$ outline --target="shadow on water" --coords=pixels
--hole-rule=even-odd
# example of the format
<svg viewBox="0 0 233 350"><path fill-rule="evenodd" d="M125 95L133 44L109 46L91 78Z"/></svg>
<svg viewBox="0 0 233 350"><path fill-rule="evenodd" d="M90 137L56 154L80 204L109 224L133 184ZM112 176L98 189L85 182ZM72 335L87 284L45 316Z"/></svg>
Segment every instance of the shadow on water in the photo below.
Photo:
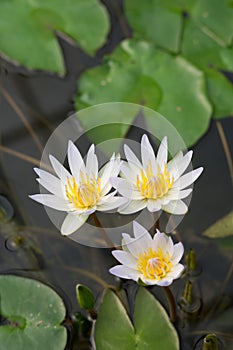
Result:
<svg viewBox="0 0 233 350"><path fill-rule="evenodd" d="M114 12L112 1L108 4L113 25L109 37L108 43L93 59L85 55L79 48L70 46L61 40L67 66L68 74L64 79L40 72L29 74L24 70L16 68L5 62L1 62L0 129L1 150L0 157L0 205L5 212L0 217L0 273L11 273L35 278L53 287L64 298L69 316L78 310L75 293L75 287L77 283L87 284L98 297L107 285L116 283L113 277L108 273L108 268L115 263L109 251L105 249L97 249L81 245L66 237L62 237L52 224L43 208L28 198L28 194L37 193L38 189L32 164L19 155L26 155L39 161L41 157L41 151L52 131L69 115L74 111L72 100L76 90L76 80L82 71L101 62L103 53L111 51L122 38L131 35L123 16L119 25L119 17L122 4L118 0L118 12ZM215 331L222 343L222 348L233 341L232 331L233 307L232 251L223 246L219 246L215 241L203 237L201 233L214 222L230 212L232 208L232 184L229 170L216 122L212 120L208 133L193 147L194 155L193 164L194 168L203 165L206 170L196 184L189 211L176 231L177 238L183 241L186 251L192 248L196 251L200 273L190 278L194 292L194 300L198 305L197 312L182 311L180 319L177 324L183 350L199 349L198 341L210 331ZM233 118L224 118L221 122L228 144L232 144ZM181 298L188 277L174 283L172 287L177 299ZM165 306L167 304L159 288L153 288L153 291ZM139 138L138 131L133 130L131 135ZM85 342L78 349L89 349ZM130 294L132 283L128 283L126 287ZM10 215L6 221L5 214ZM11 155L8 150L14 150ZM72 349L76 349L75 344Z"/></svg>

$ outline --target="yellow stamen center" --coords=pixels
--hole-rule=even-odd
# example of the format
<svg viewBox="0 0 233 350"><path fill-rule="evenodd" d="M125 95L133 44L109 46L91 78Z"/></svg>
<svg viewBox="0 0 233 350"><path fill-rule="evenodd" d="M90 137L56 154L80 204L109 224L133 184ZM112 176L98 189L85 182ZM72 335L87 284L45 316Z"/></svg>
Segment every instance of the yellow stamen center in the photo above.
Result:
<svg viewBox="0 0 233 350"><path fill-rule="evenodd" d="M166 276L167 274L171 269L170 255L165 256L160 248L159 248L157 252L149 248L147 252L143 252L145 253L138 256L138 263L137 267L140 272L147 278L152 279L156 279L160 280Z"/></svg>
<svg viewBox="0 0 233 350"><path fill-rule="evenodd" d="M141 170L140 175L137 175L137 177L136 184L137 188L145 198L152 199L157 199L163 197L169 190L172 186L175 180L171 177L166 165L164 165L163 172L159 166L156 174L153 173L152 165L150 161L147 167L146 170Z"/></svg>
<svg viewBox="0 0 233 350"><path fill-rule="evenodd" d="M70 180L68 177L67 181L67 185L65 186L67 199L77 208L80 209L87 208L87 209L92 207L98 202L100 195L100 178L91 177L87 174L84 175L80 170L80 180L79 184L78 184L73 176Z"/></svg>

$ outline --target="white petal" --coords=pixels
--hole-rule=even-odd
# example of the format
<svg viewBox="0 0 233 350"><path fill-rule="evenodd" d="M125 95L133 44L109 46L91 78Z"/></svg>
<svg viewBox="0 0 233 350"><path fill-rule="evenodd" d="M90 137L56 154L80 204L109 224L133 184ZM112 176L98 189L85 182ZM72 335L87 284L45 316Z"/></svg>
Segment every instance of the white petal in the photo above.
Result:
<svg viewBox="0 0 233 350"><path fill-rule="evenodd" d="M79 180L80 169L83 173L85 169L83 158L80 153L78 149L73 143L72 141L69 141L68 146L68 160L70 169L73 176L75 177L76 181L80 181Z"/></svg>
<svg viewBox="0 0 233 350"><path fill-rule="evenodd" d="M34 171L41 177L37 179L36 179L42 186L50 192L62 198L64 198L64 186L62 183L60 179L59 179L55 176L51 174L46 171L42 170L38 168L34 168Z"/></svg>
<svg viewBox="0 0 233 350"><path fill-rule="evenodd" d="M58 184L55 180L52 184L52 182L48 182L41 178L37 178L38 183L50 192L60 198L66 199L65 198L65 190L64 186L60 180L58 180Z"/></svg>
<svg viewBox="0 0 233 350"><path fill-rule="evenodd" d="M168 170L175 181L182 175L187 168L190 163L192 156L193 152L191 151L188 152L188 153L183 156L182 152L178 153L182 155L182 156L174 157L168 164Z"/></svg>
<svg viewBox="0 0 233 350"><path fill-rule="evenodd" d="M141 153L143 168L145 169L148 167L149 163L152 165L153 172L157 171L156 170L156 163L154 151L152 147L146 134L144 134L142 138L141 145Z"/></svg>
<svg viewBox="0 0 233 350"><path fill-rule="evenodd" d="M137 240L140 239L141 239L140 243L143 240L147 242L146 247L149 247L152 243L152 238L148 231L140 224L138 222L134 221L133 222L133 229L134 235Z"/></svg>
<svg viewBox="0 0 233 350"><path fill-rule="evenodd" d="M123 160L121 165L120 172L121 177L125 178L125 179L134 184L135 184L137 179L137 175L139 175L139 174L132 170L128 163L124 161Z"/></svg>
<svg viewBox="0 0 233 350"><path fill-rule="evenodd" d="M120 164L121 166L119 155L115 156L115 154L113 154L111 158L107 164L103 167L99 173L101 188L101 195L104 195L108 193L112 187L111 183L110 182L110 178L113 178L118 176L120 169Z"/></svg>
<svg viewBox="0 0 233 350"><path fill-rule="evenodd" d="M155 284L161 286L165 286L163 287L171 285L173 281L173 279L172 279L167 276L165 277L163 278L165 279L157 280Z"/></svg>
<svg viewBox="0 0 233 350"><path fill-rule="evenodd" d="M34 200L44 205L60 211L68 211L71 209L71 205L70 204L67 200L59 198L52 194L36 194L34 195L30 195L29 197Z"/></svg>
<svg viewBox="0 0 233 350"><path fill-rule="evenodd" d="M134 269L132 269L128 267L122 265L118 265L113 267L108 271L112 274L121 278L129 279L133 279L133 280L137 281L141 276L140 272Z"/></svg>
<svg viewBox="0 0 233 350"><path fill-rule="evenodd" d="M181 259L184 253L184 247L182 243L180 242L174 245L174 252L171 259L173 264L177 264Z"/></svg>
<svg viewBox="0 0 233 350"><path fill-rule="evenodd" d="M136 156L130 148L126 145L124 145L124 152L129 165L133 171L138 172L140 172L140 169L142 169L142 165Z"/></svg>
<svg viewBox="0 0 233 350"><path fill-rule="evenodd" d="M66 217L61 227L61 231L62 235L69 235L73 233L77 230L84 224L88 217L88 215L81 214L81 215L69 213Z"/></svg>
<svg viewBox="0 0 233 350"><path fill-rule="evenodd" d="M146 200L134 200L130 201L125 205L119 208L118 212L122 214L130 214L135 213L145 208L147 204Z"/></svg>
<svg viewBox="0 0 233 350"><path fill-rule="evenodd" d="M97 157L95 153L95 148L94 144L92 144L87 154L86 167L86 169L87 173L92 177L93 175L95 179L97 178L98 174L98 161Z"/></svg>
<svg viewBox="0 0 233 350"><path fill-rule="evenodd" d="M190 185L199 177L203 170L202 166L182 176L174 183L173 187L175 188L179 188L180 190L184 188L185 188Z"/></svg>
<svg viewBox="0 0 233 350"><path fill-rule="evenodd" d="M67 170L56 158L51 155L50 154L49 158L52 165L56 173L61 180L62 180L63 184L65 184L66 185L68 177L69 178L71 178L71 175Z"/></svg>
<svg viewBox="0 0 233 350"><path fill-rule="evenodd" d="M137 268L137 261L130 253L120 250L114 250L113 252L112 250L112 255L122 264L128 267L135 269Z"/></svg>
<svg viewBox="0 0 233 350"><path fill-rule="evenodd" d="M147 207L150 212L155 212L160 210L161 208L161 202L162 201L158 200L149 199L147 202Z"/></svg>
<svg viewBox="0 0 233 350"><path fill-rule="evenodd" d="M164 233L157 230L156 234L154 235L153 242L153 247L157 252L159 248L160 248L165 255L167 251L167 244L168 238Z"/></svg>
<svg viewBox="0 0 233 350"><path fill-rule="evenodd" d="M103 202L101 204L97 204L97 210L100 211L108 211L119 208L121 206L124 204L125 204L126 199L122 197L112 197L107 200L109 201Z"/></svg>
<svg viewBox="0 0 233 350"><path fill-rule="evenodd" d="M116 188L120 194L128 199L134 200L138 200L143 199L143 197L140 192L136 189L136 187L126 180L121 178L112 178L111 177L110 182L114 188Z"/></svg>
<svg viewBox="0 0 233 350"><path fill-rule="evenodd" d="M187 197L192 191L192 189L180 190L177 188L171 188L167 195L163 198L167 198L169 201L174 200L183 199Z"/></svg>
<svg viewBox="0 0 233 350"><path fill-rule="evenodd" d="M181 264L175 264L177 265L173 266L172 270L168 273L166 277L169 278L171 278L176 279L180 277L184 269L184 266Z"/></svg>
<svg viewBox="0 0 233 350"><path fill-rule="evenodd" d="M164 137L159 147L157 155L157 161L161 168L162 170L164 166L167 162L167 156L168 150L167 141L167 137Z"/></svg>
<svg viewBox="0 0 233 350"><path fill-rule="evenodd" d="M146 241L142 241L144 240L139 238L137 239L133 238L128 235L129 234L123 233L122 232L123 241L126 246L127 246L127 250L137 259L139 254L143 254L144 251L147 251L148 247L148 242Z"/></svg>
<svg viewBox="0 0 233 350"><path fill-rule="evenodd" d="M183 214L187 213L188 209L187 205L181 200L176 200L178 201L173 200L175 201L170 201L168 204L164 205L162 205L162 209L167 212L173 214L179 215L183 215Z"/></svg>

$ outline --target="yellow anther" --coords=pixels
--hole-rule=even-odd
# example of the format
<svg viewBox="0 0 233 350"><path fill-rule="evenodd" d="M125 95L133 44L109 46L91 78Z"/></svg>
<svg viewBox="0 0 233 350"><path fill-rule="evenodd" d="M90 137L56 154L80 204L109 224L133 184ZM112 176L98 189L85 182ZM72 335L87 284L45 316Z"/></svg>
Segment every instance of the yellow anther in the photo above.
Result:
<svg viewBox="0 0 233 350"><path fill-rule="evenodd" d="M91 177L87 174L84 174L84 173L80 171L80 182L78 185L74 177L72 177L72 179L67 178L66 193L67 198L77 209L84 208L90 208L94 206L97 202L100 196L100 178L97 178Z"/></svg>
<svg viewBox="0 0 233 350"><path fill-rule="evenodd" d="M153 172L152 165L150 161L145 171L141 169L140 175L137 176L136 184L137 188L145 198L152 199L157 199L163 197L169 190L172 186L174 182L174 180L170 175L170 174L167 170L167 168L165 164L164 167L163 171L160 170L162 169L158 166L156 175Z"/></svg>
<svg viewBox="0 0 233 350"><path fill-rule="evenodd" d="M139 271L147 278L152 279L156 279L160 280L160 279L164 278L171 269L171 266L170 257L168 254L165 256L160 248L156 251L152 250L152 248L149 248L147 252L143 252L145 253L138 256L138 264L137 266Z"/></svg>

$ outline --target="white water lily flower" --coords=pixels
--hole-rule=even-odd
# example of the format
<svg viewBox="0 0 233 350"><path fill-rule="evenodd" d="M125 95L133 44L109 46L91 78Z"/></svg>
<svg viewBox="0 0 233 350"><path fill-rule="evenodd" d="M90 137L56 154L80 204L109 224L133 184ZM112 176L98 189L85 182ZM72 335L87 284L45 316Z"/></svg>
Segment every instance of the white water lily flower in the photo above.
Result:
<svg viewBox="0 0 233 350"><path fill-rule="evenodd" d="M123 250L114 250L111 254L123 265L117 265L109 270L110 273L121 278L131 279L137 282L141 281L147 285L152 285L167 286L171 284L173 280L179 278L185 267L179 263L184 253L184 248L182 243L173 244L172 238L157 230L153 238L143 226L134 221L133 224L134 234L135 238L131 238L128 234L124 233L122 234L123 238Z"/></svg>
<svg viewBox="0 0 233 350"><path fill-rule="evenodd" d="M202 166L183 175L191 160L192 156L192 150L184 155L181 150L171 161L167 162L168 152L167 137L164 137L159 147L158 152L156 157L152 147L146 135L144 134L141 141L141 154L142 164L138 159L130 148L126 144L124 147L125 155L127 160L121 165L121 174L122 178L112 178L111 183L123 197L127 198L128 202L117 210L122 214L129 214L137 212L147 207L150 212L155 212L161 209L169 213L180 215L185 214L189 208L182 200L190 194L192 190L191 188L185 189L189 186L199 177L203 170Z"/></svg>
<svg viewBox="0 0 233 350"><path fill-rule="evenodd" d="M61 211L65 211L68 213L61 227L61 234L68 235L74 232L84 224L90 214L96 211L108 211L117 208L125 202L124 198L115 196L116 191L109 193L112 187L109 181L109 177L118 176L120 165L120 157L113 154L109 162L98 173L98 161L93 144L89 149L85 164L79 150L70 140L68 146L68 160L71 173L54 157L50 155L50 161L57 176L55 176L46 171L36 168L34 169L39 177L37 180L50 193L46 194L38 194L32 195L29 197L44 205Z"/></svg>

